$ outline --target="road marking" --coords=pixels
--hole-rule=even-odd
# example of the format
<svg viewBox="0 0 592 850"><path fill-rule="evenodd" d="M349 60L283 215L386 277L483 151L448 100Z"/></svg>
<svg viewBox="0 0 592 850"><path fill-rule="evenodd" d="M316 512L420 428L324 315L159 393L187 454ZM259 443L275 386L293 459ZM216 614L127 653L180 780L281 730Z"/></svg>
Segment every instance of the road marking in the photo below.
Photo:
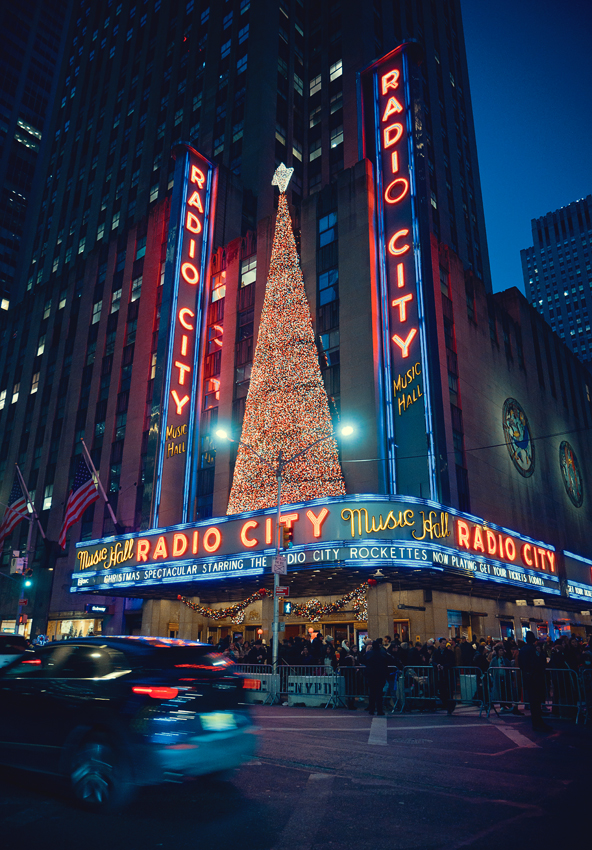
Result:
<svg viewBox="0 0 592 850"><path fill-rule="evenodd" d="M300 850L310 850L315 842L316 833L325 815L327 802L332 790L334 775L323 773L311 773L305 787L287 823L272 850L294 850L295 846Z"/></svg>
<svg viewBox="0 0 592 850"><path fill-rule="evenodd" d="M387 745L387 728L386 717L373 717L372 720L368 741L368 745Z"/></svg>
<svg viewBox="0 0 592 850"><path fill-rule="evenodd" d="M490 719L490 723L494 726L508 738L521 748L540 748L539 745L524 735L515 728L502 722Z"/></svg>
<svg viewBox="0 0 592 850"><path fill-rule="evenodd" d="M444 724L427 724L423 726L414 725L412 726L399 726L393 723L389 727L390 732L407 731L411 730L416 731L426 729L442 729L446 731L457 730L474 727L480 727L486 730L487 726L485 721L478 723L466 723L458 724L448 721ZM296 726L268 727L261 727L263 733L272 732L288 732L311 731L324 733L328 731L357 732L365 732L367 728L361 725L357 727L323 727L322 729L317 726ZM387 718L373 718L382 721L386 723Z"/></svg>

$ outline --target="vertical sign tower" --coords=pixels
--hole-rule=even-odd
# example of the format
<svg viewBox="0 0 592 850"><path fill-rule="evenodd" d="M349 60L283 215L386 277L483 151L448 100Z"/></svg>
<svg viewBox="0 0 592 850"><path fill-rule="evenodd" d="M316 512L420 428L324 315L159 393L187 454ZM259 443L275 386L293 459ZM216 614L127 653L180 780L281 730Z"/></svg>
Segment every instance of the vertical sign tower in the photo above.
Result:
<svg viewBox="0 0 592 850"><path fill-rule="evenodd" d="M198 442L199 411L195 411L198 402L205 299L207 288L215 203L216 171L214 165L188 145L182 144L175 147L176 165L168 239L153 402L150 433L152 444L148 454L155 462L153 481L151 524L165 526L192 520L191 510L194 483L193 454Z"/></svg>
<svg viewBox="0 0 592 850"><path fill-rule="evenodd" d="M375 162L375 174L378 246L378 278L380 287L384 423L389 492L413 495L425 498L438 498L435 463L423 270L424 266L420 230L414 125L415 118L410 91L410 62L407 45L402 45L366 69L361 75L364 125L363 154Z"/></svg>

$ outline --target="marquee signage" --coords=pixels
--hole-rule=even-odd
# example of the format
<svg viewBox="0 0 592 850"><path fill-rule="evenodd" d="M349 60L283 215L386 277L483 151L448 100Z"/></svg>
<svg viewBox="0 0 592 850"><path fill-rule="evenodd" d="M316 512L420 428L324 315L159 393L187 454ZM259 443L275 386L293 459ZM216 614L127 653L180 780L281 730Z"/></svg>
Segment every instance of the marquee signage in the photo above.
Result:
<svg viewBox="0 0 592 850"><path fill-rule="evenodd" d="M474 577L523 586L528 585L559 594L559 584L553 547L426 500L410 497L369 496L347 496L287 506L281 516L281 523L293 531L294 546L286 553L290 570L316 568L341 563L346 566L401 566L415 569L425 567L470 574ZM77 545L77 566L72 578L71 592L194 581L270 573L274 551L274 509L196 522Z"/></svg>
<svg viewBox="0 0 592 850"><path fill-rule="evenodd" d="M169 232L163 303L166 309L161 312L161 320L169 320L160 333L164 338L161 413L160 434L154 493L153 524L187 521L191 493L193 448L197 440L196 401L198 397L200 352L202 333L202 314L207 281L215 194L215 166L191 147L182 144L177 150L177 164Z"/></svg>
<svg viewBox="0 0 592 850"><path fill-rule="evenodd" d="M426 435L431 433L423 296L421 246L419 233L413 116L409 79L409 58L404 44L373 65L363 74L372 76L373 116L372 124L374 157L376 169L376 205L378 220L378 248L382 318L382 346L386 377L384 392L388 458L392 492L403 492L425 497L436 495L435 468L430 441L426 452Z"/></svg>
<svg viewBox="0 0 592 850"><path fill-rule="evenodd" d="M567 581L566 586L566 591L568 596L575 599L584 600L588 602L592 599L592 560L564 550L563 554L564 558Z"/></svg>

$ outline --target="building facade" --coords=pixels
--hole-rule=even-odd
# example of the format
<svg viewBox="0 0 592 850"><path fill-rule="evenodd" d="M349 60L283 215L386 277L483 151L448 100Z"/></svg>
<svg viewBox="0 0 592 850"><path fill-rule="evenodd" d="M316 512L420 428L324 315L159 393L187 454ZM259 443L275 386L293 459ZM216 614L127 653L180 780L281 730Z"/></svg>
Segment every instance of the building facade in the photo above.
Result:
<svg viewBox="0 0 592 850"><path fill-rule="evenodd" d="M590 242L592 235L592 196L588 196L532 221L533 246L521 251L522 268L526 295L532 304L571 350L584 362L592 360L592 339L590 321L592 274L590 251Z"/></svg>
<svg viewBox="0 0 592 850"><path fill-rule="evenodd" d="M340 447L347 496L293 505L294 541L288 556L292 602L328 604L380 572L369 591L366 621L348 609L319 621L339 635L398 633L423 639L440 633L517 634L533 622L546 632L590 629L592 621L579 611L590 592L588 437L590 401L588 374L516 290L492 296L459 3L347 2L114 2L77 4L72 17L37 207L16 302L1 321L0 500L7 502L17 462L50 540L57 540L83 437L117 516L117 526L100 500L72 527L65 552L37 541L27 627L59 638L101 630L216 637L234 630L271 637L271 599L254 600L240 623L194 615L177 596L223 608L270 586L273 545L267 531L273 510L226 517L235 460L233 445L214 439L220 424L238 439L245 408L273 241L277 195L270 178L281 161L295 170L287 192L330 410L335 420L354 422L356 438ZM176 324L183 309L184 328L194 333L187 368L178 366ZM26 544L24 522L4 544L3 567ZM4 587L1 627L14 626L14 590ZM195 287L194 303L177 310L183 281ZM285 615L287 633L308 629L307 618ZM194 233L203 236L204 266L195 265ZM186 423L167 418L175 406L191 414ZM180 466L166 487L167 464ZM180 496L181 508L172 508L166 493Z"/></svg>

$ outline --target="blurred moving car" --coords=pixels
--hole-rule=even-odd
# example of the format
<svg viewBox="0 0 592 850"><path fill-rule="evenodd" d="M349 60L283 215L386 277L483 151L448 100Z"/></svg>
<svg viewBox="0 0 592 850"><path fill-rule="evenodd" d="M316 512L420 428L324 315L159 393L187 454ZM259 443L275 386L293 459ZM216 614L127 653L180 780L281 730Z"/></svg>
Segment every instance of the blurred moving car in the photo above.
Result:
<svg viewBox="0 0 592 850"><path fill-rule="evenodd" d="M254 753L256 740L248 709L242 702L243 680L232 661L217 653L212 646L188 641L143 637L96 637L56 643L24 652L16 661L0 670L0 763L69 777L77 801L94 810L112 810L126 803L136 786L223 772L239 765Z"/></svg>
<svg viewBox="0 0 592 850"><path fill-rule="evenodd" d="M28 641L23 636L14 634L4 633L0 635L0 668L6 666L19 658L27 649L29 645Z"/></svg>

